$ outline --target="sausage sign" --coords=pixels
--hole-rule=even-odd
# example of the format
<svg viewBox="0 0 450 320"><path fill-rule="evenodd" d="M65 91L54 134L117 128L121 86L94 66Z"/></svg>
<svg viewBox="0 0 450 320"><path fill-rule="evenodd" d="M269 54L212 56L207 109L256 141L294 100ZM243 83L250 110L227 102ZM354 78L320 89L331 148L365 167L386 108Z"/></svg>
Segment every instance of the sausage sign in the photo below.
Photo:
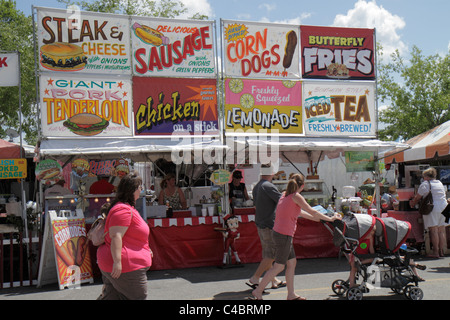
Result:
<svg viewBox="0 0 450 320"><path fill-rule="evenodd" d="M246 77L250 78L254 77L270 79L299 79L300 75L299 68L299 26L281 25L277 25L273 24L269 26L267 24L230 21L223 21L223 36L222 34L224 53L224 72L227 77Z"/></svg>

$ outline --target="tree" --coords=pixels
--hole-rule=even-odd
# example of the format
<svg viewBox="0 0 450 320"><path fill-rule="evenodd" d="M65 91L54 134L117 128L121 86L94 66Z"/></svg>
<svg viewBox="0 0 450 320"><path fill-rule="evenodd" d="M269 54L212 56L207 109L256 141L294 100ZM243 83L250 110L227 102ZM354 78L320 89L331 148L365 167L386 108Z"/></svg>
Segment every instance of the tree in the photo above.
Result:
<svg viewBox="0 0 450 320"><path fill-rule="evenodd" d="M11 0L0 0L0 49L3 51L19 51L21 60L21 74L22 124L22 129L25 134L25 140L30 143L35 143L37 139L37 118L34 63L34 52L32 18L26 16L21 12L16 9L16 2ZM6 136L5 129L12 128L19 131L19 91L18 87L0 87L0 139Z"/></svg>
<svg viewBox="0 0 450 320"><path fill-rule="evenodd" d="M58 0L58 1L67 5L72 5L74 4L78 6L83 10L97 12L114 13L130 15L172 18L177 17L187 12L187 9L181 1L169 0L154 1L150 0L104 0L86 1ZM196 13L189 19L197 19L201 20L209 18L207 16Z"/></svg>
<svg viewBox="0 0 450 320"><path fill-rule="evenodd" d="M432 55L427 57L423 56L421 50L414 45L410 53L411 57L408 64L397 51L391 56L392 61L386 64L379 64L378 71L378 92L381 102L390 102L390 105L379 112L379 120L386 125L385 129L380 130L378 138L386 140L396 140L400 138L407 140L417 135L427 131L445 122L450 120L450 55ZM381 56L382 47L377 54ZM402 82L396 80L401 78Z"/></svg>

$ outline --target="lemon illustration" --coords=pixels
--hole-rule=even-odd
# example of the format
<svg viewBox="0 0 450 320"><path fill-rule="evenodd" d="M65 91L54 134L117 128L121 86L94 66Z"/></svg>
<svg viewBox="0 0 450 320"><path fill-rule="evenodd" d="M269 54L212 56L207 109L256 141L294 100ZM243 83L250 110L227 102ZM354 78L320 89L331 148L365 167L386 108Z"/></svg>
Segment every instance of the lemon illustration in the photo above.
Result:
<svg viewBox="0 0 450 320"><path fill-rule="evenodd" d="M283 80L282 82L285 87L288 88L293 88L296 84L296 82L295 81L287 80Z"/></svg>
<svg viewBox="0 0 450 320"><path fill-rule="evenodd" d="M254 105L254 99L252 95L247 93L245 94L243 94L240 98L240 103L242 108L247 109L251 109Z"/></svg>
<svg viewBox="0 0 450 320"><path fill-rule="evenodd" d="M240 93L243 89L244 85L242 80L240 79L231 79L229 83L229 86L230 90L234 93Z"/></svg>

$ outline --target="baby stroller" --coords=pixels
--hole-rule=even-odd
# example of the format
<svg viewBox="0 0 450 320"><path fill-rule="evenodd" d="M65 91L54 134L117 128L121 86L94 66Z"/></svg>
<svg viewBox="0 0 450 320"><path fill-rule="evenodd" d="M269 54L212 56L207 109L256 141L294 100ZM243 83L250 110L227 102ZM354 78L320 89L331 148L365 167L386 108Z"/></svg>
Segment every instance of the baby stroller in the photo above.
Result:
<svg viewBox="0 0 450 320"><path fill-rule="evenodd" d="M349 281L335 280L332 284L332 291L339 296L346 295L347 300L361 300L363 295L371 289L390 288L397 294L404 294L409 300L422 300L423 292L418 286L419 279L414 273L410 263L412 255L419 253L416 249L408 247L404 244L411 230L411 226L408 222L397 220L393 218L379 218L364 214L349 214L344 216L341 221L337 220L334 223L334 232L327 226L332 233L334 244L341 248L347 259L354 258L354 262L357 269L356 278L357 282L361 277L361 283L355 287L350 288ZM370 234L375 226L374 243L376 254L372 255L373 259L371 265L362 265L361 258L356 252L359 242Z"/></svg>

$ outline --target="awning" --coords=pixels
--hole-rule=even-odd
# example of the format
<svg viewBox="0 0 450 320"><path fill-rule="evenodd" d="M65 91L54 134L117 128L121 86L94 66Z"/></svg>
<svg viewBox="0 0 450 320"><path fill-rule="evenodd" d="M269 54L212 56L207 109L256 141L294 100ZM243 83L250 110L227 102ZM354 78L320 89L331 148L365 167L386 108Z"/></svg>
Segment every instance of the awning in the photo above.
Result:
<svg viewBox="0 0 450 320"><path fill-rule="evenodd" d="M394 150L386 153L385 163L388 164L394 162L394 161L398 163L416 161L428 159L432 159L436 157L440 157L449 156L450 152L450 120L440 125L405 142L411 147L407 150L402 151L398 150Z"/></svg>
<svg viewBox="0 0 450 320"><path fill-rule="evenodd" d="M13 159L20 158L21 156L21 151L20 153L21 148L19 145L0 139L0 159ZM24 150L22 153L22 157L25 157L25 153Z"/></svg>
<svg viewBox="0 0 450 320"><path fill-rule="evenodd" d="M41 141L40 150L40 154L41 158L53 158L57 157L63 160L72 156L85 156L92 159L114 159L120 157L129 158L135 161L153 161L159 158L164 158L173 161L172 156L178 157L182 157L189 153L196 158L209 156L208 152L220 150L225 152L226 146L223 146L218 137L206 137L172 136L165 138L106 138L84 139L49 139Z"/></svg>
<svg viewBox="0 0 450 320"><path fill-rule="evenodd" d="M242 151L246 148L252 150L259 148L265 148L265 150L278 150L280 156L284 156L293 162L300 163L307 163L311 161L318 161L319 157L323 160L325 156L331 159L339 157L346 151L371 151L380 153L397 148L405 149L409 146L402 143L387 141L383 141L375 139L353 138L311 138L289 137L281 137L274 139L270 137L266 139L256 138L249 138L244 141L237 142L240 146L238 152Z"/></svg>

